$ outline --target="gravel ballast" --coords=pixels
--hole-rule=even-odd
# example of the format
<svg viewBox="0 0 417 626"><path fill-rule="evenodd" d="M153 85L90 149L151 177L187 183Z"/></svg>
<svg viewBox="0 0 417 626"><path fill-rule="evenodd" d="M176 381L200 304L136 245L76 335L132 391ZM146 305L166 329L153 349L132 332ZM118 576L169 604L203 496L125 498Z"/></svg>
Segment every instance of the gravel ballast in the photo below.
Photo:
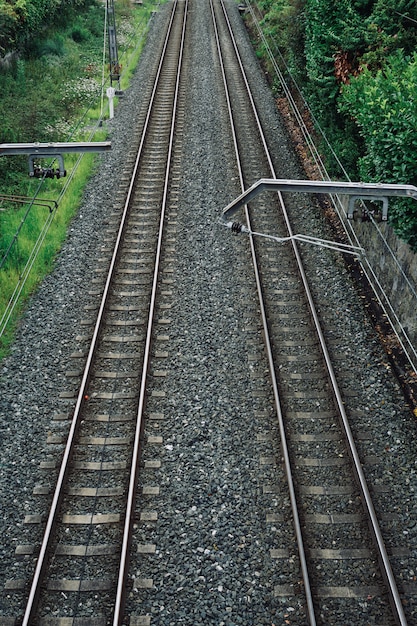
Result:
<svg viewBox="0 0 417 626"><path fill-rule="evenodd" d="M189 33L193 61L188 70L190 89L187 103L178 220L176 288L171 316L177 329L170 339L164 423L162 427L164 471L156 476L162 492L155 505L160 512L158 524L141 525L135 540L157 545L156 557L144 561L134 577L154 580L155 590L130 598L132 612L152 616L151 624L266 625L297 622L298 607L270 597L280 575L267 555L280 544L272 526L265 523L265 508L271 504L288 516L288 500L268 497L262 490L267 481L284 483L281 466L259 468L259 454L280 457L276 429L267 426L271 439L258 446L270 409L270 396L254 396L249 355L257 352L260 336L246 332L258 310L247 298L246 281L251 281L245 242L217 224L222 210L240 191L233 169L233 149L229 142L219 89L207 0L200 0L192 5ZM167 4L153 18L146 47L130 88L126 91L109 126L112 151L101 158L101 167L86 189L84 204L70 226L69 235L51 275L47 277L29 304L10 355L0 366L0 447L1 557L0 588L20 571L13 551L23 540L23 516L40 508L31 490L46 477L38 468L49 452L46 443L59 393L67 388L65 372L71 368L70 354L77 350L77 337L90 297L88 293L94 273L91 259L97 257L104 240L104 228L114 206L115 182L124 168L124 153L142 104L142 86L153 65L169 9ZM412 552L396 566L405 582L413 582L417 531L414 518L417 483L415 453L415 424L365 313L363 305L341 263L330 266L317 260L317 289L325 289L327 300L320 313L335 325L344 317L337 357L356 370L355 382L351 391L357 430L364 428L373 433L372 447L361 450L362 455L389 456L389 464L367 468L370 481L376 484L383 480L392 490L389 506L402 516L403 542ZM304 178L235 6L230 12L240 38L251 83L256 86L262 119L275 151L282 178ZM331 237L321 216L308 210L302 231L322 229L326 238ZM13 598L4 593L0 600L0 616L14 614ZM153 400L147 410L160 411L159 400ZM409 624L417 623L412 606L408 610ZM383 493L379 505L385 506Z"/></svg>

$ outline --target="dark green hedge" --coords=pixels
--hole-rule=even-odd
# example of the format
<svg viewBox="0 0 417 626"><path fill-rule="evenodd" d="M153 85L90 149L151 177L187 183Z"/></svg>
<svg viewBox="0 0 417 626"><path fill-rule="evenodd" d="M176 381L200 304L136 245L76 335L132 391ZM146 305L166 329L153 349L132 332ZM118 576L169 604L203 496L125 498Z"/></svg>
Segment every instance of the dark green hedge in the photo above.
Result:
<svg viewBox="0 0 417 626"><path fill-rule="evenodd" d="M380 182L417 184L417 53L410 57L405 56L403 51L399 49L387 58L383 69L373 72L365 68L348 84L343 87L339 105L341 111L354 118L365 146L364 156L358 162L360 180ZM417 251L417 203L413 201L402 201L393 204L389 214L398 234Z"/></svg>
<svg viewBox="0 0 417 626"><path fill-rule="evenodd" d="M417 3L412 0L292 0L261 0L260 6L264 12L263 27L266 33L279 47L296 79L300 82L315 115L351 178L357 180L417 184ZM410 201L392 203L390 218L398 234L417 251L417 203ZM328 166L333 177L338 178L341 174L323 145L323 152L328 158Z"/></svg>

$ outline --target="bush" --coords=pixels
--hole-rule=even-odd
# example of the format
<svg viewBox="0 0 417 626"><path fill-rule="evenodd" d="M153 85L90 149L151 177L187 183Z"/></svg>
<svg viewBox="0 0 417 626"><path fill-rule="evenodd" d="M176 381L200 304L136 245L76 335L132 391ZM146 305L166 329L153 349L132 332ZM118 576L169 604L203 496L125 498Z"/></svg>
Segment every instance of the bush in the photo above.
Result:
<svg viewBox="0 0 417 626"><path fill-rule="evenodd" d="M92 0L0 0L0 53L5 54L16 49L31 54L37 50L40 41L47 30L56 27L60 24L64 24L78 15L81 10L91 5ZM46 44L51 46L51 51L42 52L42 54L60 54L60 42L55 40Z"/></svg>
<svg viewBox="0 0 417 626"><path fill-rule="evenodd" d="M365 181L410 184L417 185L417 53L412 57L406 57L401 49L387 59L385 67L373 74L366 67L343 88L340 103L340 110L349 115L355 120L365 145L366 153L359 161L359 170L360 178ZM390 218L397 232L417 250L417 203L408 204L402 201L394 206L394 210L390 212Z"/></svg>
<svg viewBox="0 0 417 626"><path fill-rule="evenodd" d="M41 57L44 56L55 56L59 57L63 56L65 52L64 45L64 38L60 35L55 35L53 38L44 40L39 42L37 46L37 56Z"/></svg>
<svg viewBox="0 0 417 626"><path fill-rule="evenodd" d="M264 17L262 27L272 49L277 45L300 86L319 125L350 178L371 181L417 184L417 52L417 3L413 0L295 0L258 0L257 6L263 11ZM397 233L417 251L417 202L402 200L392 204L389 215ZM324 142L321 148L328 171L333 178L340 178L340 168L328 143Z"/></svg>
<svg viewBox="0 0 417 626"><path fill-rule="evenodd" d="M72 29L71 36L73 40L73 41L77 43L81 43L88 40L90 36L90 35L89 31L85 28L81 26L76 26Z"/></svg>

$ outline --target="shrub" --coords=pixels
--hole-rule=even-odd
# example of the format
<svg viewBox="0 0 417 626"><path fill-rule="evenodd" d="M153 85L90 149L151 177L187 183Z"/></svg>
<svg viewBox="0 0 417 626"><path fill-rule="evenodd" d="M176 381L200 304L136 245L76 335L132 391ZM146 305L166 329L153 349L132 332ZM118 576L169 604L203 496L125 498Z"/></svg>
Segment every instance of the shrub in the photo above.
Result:
<svg viewBox="0 0 417 626"><path fill-rule="evenodd" d="M47 39L40 42L38 49L38 56L56 56L60 57L64 55L64 38L60 35L55 35L55 37L51 39Z"/></svg>
<svg viewBox="0 0 417 626"><path fill-rule="evenodd" d="M366 67L343 88L339 108L354 119L358 127L367 152L359 161L359 173L362 180L367 181L410 184L417 185L417 53L412 57L406 57L401 49L387 59L384 69L380 69L374 74ZM417 250L417 204L402 201L393 205L390 217L398 234Z"/></svg>
<svg viewBox="0 0 417 626"><path fill-rule="evenodd" d="M74 42L79 43L83 43L81 42L86 41L89 39L90 35L89 31L85 28L77 25L72 29L71 36Z"/></svg>
<svg viewBox="0 0 417 626"><path fill-rule="evenodd" d="M0 0L0 53L6 53L18 49L26 52L31 55L36 51L44 33L51 28L56 27L60 24L64 25L68 20L78 15L80 11L91 4L93 0ZM43 54L60 54L60 42L56 40L48 43L52 48L50 52L43 52Z"/></svg>

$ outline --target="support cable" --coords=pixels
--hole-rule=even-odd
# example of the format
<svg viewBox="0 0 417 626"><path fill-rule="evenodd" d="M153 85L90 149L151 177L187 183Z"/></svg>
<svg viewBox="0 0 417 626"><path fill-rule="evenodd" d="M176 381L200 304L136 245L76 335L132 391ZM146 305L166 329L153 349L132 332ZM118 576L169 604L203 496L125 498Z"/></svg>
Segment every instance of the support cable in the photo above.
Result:
<svg viewBox="0 0 417 626"><path fill-rule="evenodd" d="M365 250L363 248L310 236L301 234L295 234L285 237L280 237L268 234L256 232L244 225L237 222L218 222L222 225L230 229L237 234L242 232L253 236L257 236L269 239L279 243L284 243L294 241L298 241L330 249L336 251L351 254L357 257L365 254Z"/></svg>

